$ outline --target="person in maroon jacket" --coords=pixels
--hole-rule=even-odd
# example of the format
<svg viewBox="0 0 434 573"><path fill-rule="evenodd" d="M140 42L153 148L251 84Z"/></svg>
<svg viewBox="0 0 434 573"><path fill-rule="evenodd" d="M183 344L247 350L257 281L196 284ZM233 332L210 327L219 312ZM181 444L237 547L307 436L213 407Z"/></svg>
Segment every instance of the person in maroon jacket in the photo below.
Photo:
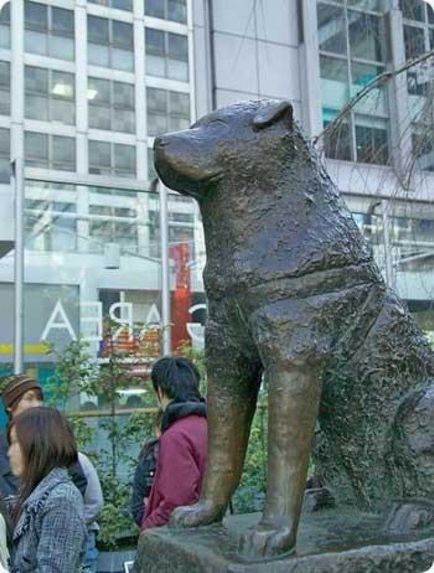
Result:
<svg viewBox="0 0 434 573"><path fill-rule="evenodd" d="M173 511L180 506L192 505L199 500L206 463L207 453L207 431L206 404L199 391L200 376L196 367L188 359L180 357L164 357L156 362L151 373L152 382L163 412L157 466L154 481L141 523L141 530L162 526L167 524Z"/></svg>

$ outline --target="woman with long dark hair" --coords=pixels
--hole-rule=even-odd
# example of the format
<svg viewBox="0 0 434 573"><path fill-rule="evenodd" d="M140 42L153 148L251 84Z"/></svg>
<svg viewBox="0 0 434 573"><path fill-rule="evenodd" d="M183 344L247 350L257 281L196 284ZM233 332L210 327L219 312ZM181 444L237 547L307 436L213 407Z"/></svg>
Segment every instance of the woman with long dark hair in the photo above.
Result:
<svg viewBox="0 0 434 573"><path fill-rule="evenodd" d="M14 525L13 539L15 548L12 566L12 573L78 573L81 569L85 549L86 531L82 496L72 482L66 469L77 460L77 448L72 431L65 417L56 409L45 407L40 407L27 410L12 420L8 432L10 464L13 472L21 481L21 486L13 517Z"/></svg>

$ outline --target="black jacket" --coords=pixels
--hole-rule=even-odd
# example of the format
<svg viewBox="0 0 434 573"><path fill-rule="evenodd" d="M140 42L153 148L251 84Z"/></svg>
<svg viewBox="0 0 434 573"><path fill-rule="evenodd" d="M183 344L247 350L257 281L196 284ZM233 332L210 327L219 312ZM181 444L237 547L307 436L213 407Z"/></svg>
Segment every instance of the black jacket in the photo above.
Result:
<svg viewBox="0 0 434 573"><path fill-rule="evenodd" d="M155 474L157 463L159 442L157 438L145 443L139 455L138 464L134 473L132 495L130 505L131 513L136 524L140 527L142 521L144 510L144 498L149 497Z"/></svg>

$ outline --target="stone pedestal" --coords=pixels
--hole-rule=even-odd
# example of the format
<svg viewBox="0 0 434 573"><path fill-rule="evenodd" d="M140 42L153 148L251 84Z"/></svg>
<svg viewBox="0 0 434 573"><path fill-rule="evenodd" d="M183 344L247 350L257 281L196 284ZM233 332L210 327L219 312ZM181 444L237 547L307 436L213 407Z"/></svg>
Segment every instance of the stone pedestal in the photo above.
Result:
<svg viewBox="0 0 434 573"><path fill-rule="evenodd" d="M376 515L332 509L302 516L296 551L293 555L266 562L247 562L237 554L237 543L240 534L259 520L259 514L232 516L226 519L223 525L216 525L198 529L178 530L163 528L146 532L140 537L135 568L135 573L322 573L383 573L387 571L395 573L421 573L428 570L434 562L434 528L410 535L393 535L385 533L383 518Z"/></svg>

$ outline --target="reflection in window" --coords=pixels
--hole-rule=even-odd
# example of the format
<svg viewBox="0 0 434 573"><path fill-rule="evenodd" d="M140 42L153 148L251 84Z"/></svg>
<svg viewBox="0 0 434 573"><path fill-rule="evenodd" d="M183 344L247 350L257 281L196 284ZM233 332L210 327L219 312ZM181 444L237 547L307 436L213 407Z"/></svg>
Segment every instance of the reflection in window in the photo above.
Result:
<svg viewBox="0 0 434 573"><path fill-rule="evenodd" d="M417 165L420 169L433 170L433 160L432 139L434 131L434 114L432 88L432 80L431 65L423 63L407 72L407 85L409 108L408 113L411 119L413 153ZM404 33L405 51L407 60L415 58L431 50L434 45L434 12L429 5L421 0L401 0L400 5L404 20Z"/></svg>
<svg viewBox="0 0 434 573"><path fill-rule="evenodd" d="M188 43L187 36L162 31L150 28L146 28L145 38L146 50L146 73L153 76L164 77L175 80L188 82Z"/></svg>
<svg viewBox="0 0 434 573"><path fill-rule="evenodd" d="M10 63L8 62L0 61L0 115L10 115Z"/></svg>
<svg viewBox="0 0 434 573"><path fill-rule="evenodd" d="M0 10L0 48L6 49L10 49L10 3L6 3Z"/></svg>
<svg viewBox="0 0 434 573"><path fill-rule="evenodd" d="M177 92L154 88L147 88L147 110L148 134L154 136L169 131L176 131L188 128L190 123L190 102L189 95L185 93Z"/></svg>
<svg viewBox="0 0 434 573"><path fill-rule="evenodd" d="M434 125L413 124L413 129L412 138L413 152L414 156L417 160L417 166L421 169L432 171L434 171Z"/></svg>
<svg viewBox="0 0 434 573"><path fill-rule="evenodd" d="M88 91L89 127L129 133L135 132L135 114L134 91L134 85L132 84L95 78L88 78Z"/></svg>
<svg viewBox="0 0 434 573"><path fill-rule="evenodd" d="M25 50L28 52L68 60L74 60L74 15L73 11L34 2L26 1L24 6L25 10Z"/></svg>
<svg viewBox="0 0 434 573"><path fill-rule="evenodd" d="M425 53L425 34L423 29L418 27L405 25L404 28L404 32L405 52L407 60L415 58Z"/></svg>
<svg viewBox="0 0 434 573"><path fill-rule="evenodd" d="M10 133L8 129L0 128L0 183L9 183L10 179Z"/></svg>
<svg viewBox="0 0 434 573"><path fill-rule="evenodd" d="M103 252L105 244L109 242L118 244L125 250L132 252L137 252L137 233L138 229L137 222L137 213L135 209L128 207L117 207L106 204L92 205L92 203L89 207L90 222L89 227L89 234L91 238L90 248L94 252Z"/></svg>
<svg viewBox="0 0 434 573"><path fill-rule="evenodd" d="M90 64L132 72L134 70L133 37L133 28L131 24L119 21L88 15L88 60Z"/></svg>
<svg viewBox="0 0 434 573"><path fill-rule="evenodd" d="M170 20L181 23L187 23L187 11L186 0L145 0L145 15Z"/></svg>
<svg viewBox="0 0 434 573"><path fill-rule="evenodd" d="M89 173L93 174L108 175L115 175L125 177L136 177L136 151L135 146L102 141L89 141Z"/></svg>
<svg viewBox="0 0 434 573"><path fill-rule="evenodd" d="M345 29L345 14L343 8L319 2L317 7L318 21L318 25L319 47L321 51L344 55L347 51L347 43Z"/></svg>
<svg viewBox="0 0 434 573"><path fill-rule="evenodd" d="M421 22L425 21L425 17L424 2L421 0L400 0L400 5L402 12L404 18Z"/></svg>
<svg viewBox="0 0 434 573"><path fill-rule="evenodd" d="M318 0L318 24L320 59L321 91L324 127L330 124L347 103L352 98L385 71L386 56L386 31L384 21L385 3L380 0L348 0L344 2L331 2ZM338 159L380 163L388 163L387 120L389 113L386 88L381 86L373 90L357 104L356 108L348 112L347 117L336 129L326 135L325 152L327 156Z"/></svg>
<svg viewBox="0 0 434 573"><path fill-rule="evenodd" d="M385 49L385 41L384 20L382 16L379 16L348 10L349 36L351 57L380 62L386 60Z"/></svg>
<svg viewBox="0 0 434 573"><path fill-rule="evenodd" d="M75 98L74 75L58 71L29 66L25 66L25 117L31 119L43 121L54 121L67 124L75 124Z"/></svg>
<svg viewBox="0 0 434 573"><path fill-rule="evenodd" d="M326 156L335 159L347 160L348 161L352 160L352 154L351 152L352 148L350 127L348 123L342 123L326 135L325 140L325 150ZM324 121L324 126L325 128L331 123L328 121ZM324 111L323 109L324 117L325 115Z"/></svg>
<svg viewBox="0 0 434 573"><path fill-rule="evenodd" d="M75 171L76 166L75 149L75 138L62 136L33 132L25 132L25 161L28 166L51 169L66 171Z"/></svg>
<svg viewBox="0 0 434 573"><path fill-rule="evenodd" d="M41 251L48 251L71 252L76 251L77 247L76 210L76 204L69 202L32 199L27 198L25 202L25 241L27 249Z"/></svg>
<svg viewBox="0 0 434 573"><path fill-rule="evenodd" d="M388 155L388 138L387 125L385 121L377 120L374 125L370 125L374 122L368 118L356 117L356 123L355 130L356 138L357 160L363 163L383 164L387 163Z"/></svg>

